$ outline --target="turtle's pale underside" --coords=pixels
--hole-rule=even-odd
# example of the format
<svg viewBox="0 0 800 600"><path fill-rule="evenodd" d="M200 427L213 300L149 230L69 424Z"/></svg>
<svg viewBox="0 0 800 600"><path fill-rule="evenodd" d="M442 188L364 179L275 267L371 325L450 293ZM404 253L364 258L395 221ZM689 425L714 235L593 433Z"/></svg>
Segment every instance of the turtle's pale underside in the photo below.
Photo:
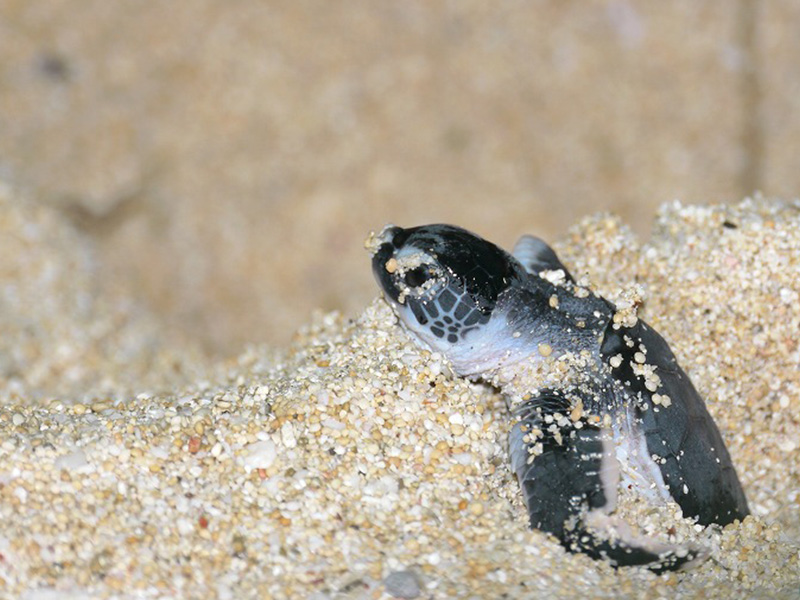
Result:
<svg viewBox="0 0 800 600"><path fill-rule="evenodd" d="M704 525L730 523L749 514L746 499L722 438L703 401L662 337L634 314L625 314L606 300L576 283L551 248L538 238L523 236L512 255L464 229L447 225L431 225L404 229L388 225L371 243L373 271L385 295L405 327L418 342L445 355L457 375L484 380L498 387L512 401L515 417L509 436L510 460L523 491L531 526L554 535L567 549L609 560L613 566L644 565L657 572L688 567L705 557L703 549L672 545L628 534L626 526L613 517L619 485L632 487L649 501L675 500L685 515Z"/></svg>

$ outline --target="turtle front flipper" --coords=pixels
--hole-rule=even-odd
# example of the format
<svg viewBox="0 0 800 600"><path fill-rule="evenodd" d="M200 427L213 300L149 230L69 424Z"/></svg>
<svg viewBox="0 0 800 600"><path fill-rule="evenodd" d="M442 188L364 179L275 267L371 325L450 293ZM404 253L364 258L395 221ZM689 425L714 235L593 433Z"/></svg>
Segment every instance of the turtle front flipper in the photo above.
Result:
<svg viewBox="0 0 800 600"><path fill-rule="evenodd" d="M512 465L522 488L532 527L554 535L568 551L584 553L596 559L607 559L614 567L643 565L656 572L679 569L704 559L705 553L698 549L678 547L631 535L625 524L614 519L610 514L615 508L619 476L609 433L573 410L580 395L549 390L523 404L516 412L519 419L510 433L510 453Z"/></svg>
<svg viewBox="0 0 800 600"><path fill-rule="evenodd" d="M542 271L555 271L562 270L566 281L574 281L573 277L562 263L553 249L540 238L530 235L523 235L515 245L512 254L522 265L528 273L538 276Z"/></svg>
<svg viewBox="0 0 800 600"><path fill-rule="evenodd" d="M684 516L695 517L702 526L714 523L725 525L749 515L746 498L721 434L688 376L680 367L665 340L647 324L638 319L634 326L615 329L611 324L605 333L601 348L601 355L618 384L619 393L627 396L634 409L635 426L644 434L648 453L654 458L672 498L681 506Z"/></svg>

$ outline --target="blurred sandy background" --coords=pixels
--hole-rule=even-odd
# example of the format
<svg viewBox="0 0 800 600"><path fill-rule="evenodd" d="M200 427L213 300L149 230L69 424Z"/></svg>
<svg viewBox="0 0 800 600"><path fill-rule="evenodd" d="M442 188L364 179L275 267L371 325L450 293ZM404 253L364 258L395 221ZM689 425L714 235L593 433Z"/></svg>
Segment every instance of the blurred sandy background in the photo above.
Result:
<svg viewBox="0 0 800 600"><path fill-rule="evenodd" d="M391 221L405 225L441 220L466 226L508 247L524 231L555 239L581 216L601 210L613 210L645 236L657 204L677 198L689 203L732 202L759 189L768 195L795 196L800 188L800 69L800 4L791 1L681 2L585 2L556 0L523 2L326 1L274 2L95 0L0 0L0 176L36 207L48 207L94 247L97 294L120 289L164 318L167 329L197 337L212 353L235 353L245 341L283 343L315 307L355 312L376 294L362 243L368 231Z"/></svg>

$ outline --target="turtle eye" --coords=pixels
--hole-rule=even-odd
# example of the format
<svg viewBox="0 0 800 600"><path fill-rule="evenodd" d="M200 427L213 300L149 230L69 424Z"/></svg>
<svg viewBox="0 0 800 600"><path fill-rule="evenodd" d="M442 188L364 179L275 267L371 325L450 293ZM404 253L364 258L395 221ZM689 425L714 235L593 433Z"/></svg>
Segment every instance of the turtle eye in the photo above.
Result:
<svg viewBox="0 0 800 600"><path fill-rule="evenodd" d="M417 267L405 273L404 280L409 287L414 288L419 287L431 278L431 275L427 268L423 267Z"/></svg>

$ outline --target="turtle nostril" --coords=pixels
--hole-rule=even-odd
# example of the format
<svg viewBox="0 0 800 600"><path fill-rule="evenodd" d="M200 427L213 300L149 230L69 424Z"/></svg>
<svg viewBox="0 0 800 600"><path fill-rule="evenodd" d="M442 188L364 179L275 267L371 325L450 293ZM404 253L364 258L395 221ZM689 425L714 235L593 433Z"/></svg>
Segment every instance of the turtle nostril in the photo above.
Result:
<svg viewBox="0 0 800 600"><path fill-rule="evenodd" d="M390 240L392 244L396 249L400 249L404 245L410 234L409 230L398 227L394 227L390 230L391 236Z"/></svg>
<svg viewBox="0 0 800 600"><path fill-rule="evenodd" d="M415 288L420 286L430 279L430 274L426 268L418 267L405 273L404 282L410 287Z"/></svg>

